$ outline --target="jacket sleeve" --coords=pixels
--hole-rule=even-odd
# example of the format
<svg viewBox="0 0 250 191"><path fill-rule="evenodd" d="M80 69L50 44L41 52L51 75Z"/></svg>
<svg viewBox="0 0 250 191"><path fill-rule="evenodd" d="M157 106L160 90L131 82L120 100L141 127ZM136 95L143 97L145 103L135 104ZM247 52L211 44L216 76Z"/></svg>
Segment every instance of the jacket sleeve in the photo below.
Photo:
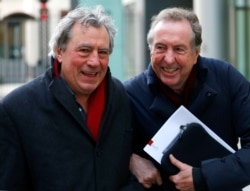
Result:
<svg viewBox="0 0 250 191"><path fill-rule="evenodd" d="M229 92L231 104L229 113L230 119L224 119L229 121L229 127L224 126L222 127L225 134L229 134L231 131L231 137L237 135L237 136L241 142L241 148L234 153L224 157L225 158L214 159L203 161L201 167L201 171L207 184L209 190L217 191L226 190L240 190L249 184L250 184L250 162L249 158L250 154L250 92L250 84L239 72L235 70L231 67L229 67L227 73L228 71L228 87L227 92ZM216 107L223 107L223 103L221 103L221 105ZM236 144L238 139L233 142ZM218 115L224 115L219 113L218 113Z"/></svg>
<svg viewBox="0 0 250 191"><path fill-rule="evenodd" d="M136 177L131 174L130 178L127 184L120 189L119 191L145 191L144 187L137 181Z"/></svg>
<svg viewBox="0 0 250 191"><path fill-rule="evenodd" d="M4 109L2 104L0 101L0 190L16 190L20 191L25 190L30 190L26 187L27 183L27 175L25 159L22 148L21 149L20 138L16 130L13 122L8 115Z"/></svg>

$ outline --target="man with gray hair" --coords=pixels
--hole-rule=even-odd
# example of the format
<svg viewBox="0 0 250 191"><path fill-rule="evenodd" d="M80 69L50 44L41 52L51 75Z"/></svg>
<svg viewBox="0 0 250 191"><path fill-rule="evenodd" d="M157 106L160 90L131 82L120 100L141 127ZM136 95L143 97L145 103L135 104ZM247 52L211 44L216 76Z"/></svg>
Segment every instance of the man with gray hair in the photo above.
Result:
<svg viewBox="0 0 250 191"><path fill-rule="evenodd" d="M132 172L146 189L152 191L238 191L250 183L250 119L249 115L250 111L250 83L246 78L229 63L222 60L207 58L200 56L200 48L202 41L202 31L198 18L194 12L186 9L178 8L166 8L157 15L152 18L152 22L147 37L150 53L151 62L146 70L125 83L126 88L131 101L136 121L135 127L138 134L135 138L136 144L134 152L131 158L130 167ZM201 161L199 166L193 166L182 161L177 157L170 154L168 157L173 165L178 169L176 174L172 174L166 173L160 164L151 158L143 149L150 140L165 122L182 104L184 106L234 149L236 152L224 157L213 158ZM237 148L239 139L241 142L241 149ZM207 148L204 148L204 154ZM196 158L193 154L191 157Z"/></svg>
<svg viewBox="0 0 250 191"><path fill-rule="evenodd" d="M111 17L104 12L103 8L98 6L94 9L79 7L69 12L59 23L49 42L52 67L42 75L12 92L1 100L0 107L0 190L26 191L30 190L53 191L100 191L137 190L143 187L138 184L129 184L129 160L132 150L132 139L133 131L128 98L122 83L116 79L112 77L108 66L109 58L114 46L114 38L116 31Z"/></svg>

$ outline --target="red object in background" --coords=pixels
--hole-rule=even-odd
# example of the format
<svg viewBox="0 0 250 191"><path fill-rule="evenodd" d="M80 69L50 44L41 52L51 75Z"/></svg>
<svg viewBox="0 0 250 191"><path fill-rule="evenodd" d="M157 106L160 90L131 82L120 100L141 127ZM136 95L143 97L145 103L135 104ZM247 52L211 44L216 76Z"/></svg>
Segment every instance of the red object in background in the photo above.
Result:
<svg viewBox="0 0 250 191"><path fill-rule="evenodd" d="M46 21L48 18L48 10L46 4L47 1L43 0L45 1L41 1L40 15L40 19L43 21Z"/></svg>

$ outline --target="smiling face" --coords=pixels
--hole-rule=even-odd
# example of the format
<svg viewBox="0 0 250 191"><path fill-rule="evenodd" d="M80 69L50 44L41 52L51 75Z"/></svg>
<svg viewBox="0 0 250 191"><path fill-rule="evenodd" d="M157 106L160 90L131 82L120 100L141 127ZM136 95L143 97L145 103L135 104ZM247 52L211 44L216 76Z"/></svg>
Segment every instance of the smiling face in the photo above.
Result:
<svg viewBox="0 0 250 191"><path fill-rule="evenodd" d="M110 49L109 48L109 43L110 43L108 34L104 26L98 28L90 26L88 27L83 26L79 23L75 23L71 31L71 38L70 38L65 51L59 50L56 51L56 56L58 60L61 64L61 75L78 98L80 96L88 97L95 90L105 77L108 67Z"/></svg>
<svg viewBox="0 0 250 191"><path fill-rule="evenodd" d="M192 30L190 25L187 20L183 20L179 21L162 21L158 23L155 27L154 32L154 37L152 43L152 48L150 53L152 66L157 76L163 83L174 91L178 93L182 91L186 81L191 71L194 64L196 63L199 52L194 50L191 43L192 35Z"/></svg>

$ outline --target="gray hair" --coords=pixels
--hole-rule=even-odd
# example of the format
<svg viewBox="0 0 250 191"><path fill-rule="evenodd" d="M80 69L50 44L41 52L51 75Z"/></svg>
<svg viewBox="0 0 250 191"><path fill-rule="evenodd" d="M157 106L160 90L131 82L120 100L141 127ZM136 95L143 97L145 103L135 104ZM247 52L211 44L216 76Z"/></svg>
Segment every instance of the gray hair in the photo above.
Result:
<svg viewBox="0 0 250 191"><path fill-rule="evenodd" d="M200 50L200 48L202 41L202 28L199 22L199 20L196 14L192 11L182 8L178 8L174 7L176 8L167 8L161 11L160 11L158 15L152 17L149 31L147 35L147 41L150 51L151 49L154 36L154 29L157 24L161 21L180 21L184 19L185 19L189 22L192 29L193 33L192 37L191 42L193 46L194 50Z"/></svg>
<svg viewBox="0 0 250 191"><path fill-rule="evenodd" d="M78 8L72 10L63 18L60 21L56 27L53 33L49 42L50 53L47 55L55 57L55 50L58 48L65 52L67 45L67 44L69 40L71 37L71 30L74 24L77 22L81 23L82 26L92 26L97 27L104 26L106 29L108 33L110 42L110 54L112 53L114 45L114 38L116 34L117 31L114 25L114 20L105 12L103 7L99 5L94 9L93 9L86 7L76 7Z"/></svg>

